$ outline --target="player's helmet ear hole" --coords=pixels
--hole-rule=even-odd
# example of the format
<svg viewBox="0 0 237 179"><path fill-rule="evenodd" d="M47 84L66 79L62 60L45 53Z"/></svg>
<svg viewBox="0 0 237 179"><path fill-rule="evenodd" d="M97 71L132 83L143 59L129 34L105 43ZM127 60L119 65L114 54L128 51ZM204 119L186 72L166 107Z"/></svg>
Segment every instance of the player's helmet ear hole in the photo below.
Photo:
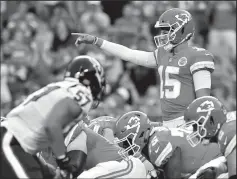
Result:
<svg viewBox="0 0 237 179"><path fill-rule="evenodd" d="M181 32L183 35L184 31L184 27L182 27Z"/></svg>
<svg viewBox="0 0 237 179"><path fill-rule="evenodd" d="M142 138L143 137L145 132L144 131L140 134L139 138Z"/></svg>
<svg viewBox="0 0 237 179"><path fill-rule="evenodd" d="M210 118L210 124L212 125L216 124L215 123L212 115Z"/></svg>

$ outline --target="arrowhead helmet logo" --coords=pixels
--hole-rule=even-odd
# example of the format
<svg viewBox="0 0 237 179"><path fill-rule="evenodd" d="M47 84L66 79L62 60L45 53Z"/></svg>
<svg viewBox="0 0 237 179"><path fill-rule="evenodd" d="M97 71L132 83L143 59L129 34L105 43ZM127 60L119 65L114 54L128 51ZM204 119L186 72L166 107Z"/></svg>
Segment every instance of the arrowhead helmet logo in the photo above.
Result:
<svg viewBox="0 0 237 179"><path fill-rule="evenodd" d="M211 111L215 109L214 107L214 103L212 101L208 101L208 100L204 102L197 108L197 112L207 112Z"/></svg>
<svg viewBox="0 0 237 179"><path fill-rule="evenodd" d="M136 127L136 129L137 127L136 132L138 132L140 128L140 118L136 117L138 116L134 116L130 118L128 122L128 125L127 125L123 127L127 130L132 129Z"/></svg>

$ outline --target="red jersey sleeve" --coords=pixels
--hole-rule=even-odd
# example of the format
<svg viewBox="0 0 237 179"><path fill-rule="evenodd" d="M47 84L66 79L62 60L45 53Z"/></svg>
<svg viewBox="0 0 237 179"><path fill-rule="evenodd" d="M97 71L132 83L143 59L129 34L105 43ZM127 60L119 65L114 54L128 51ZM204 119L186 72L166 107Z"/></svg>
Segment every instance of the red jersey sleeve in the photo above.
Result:
<svg viewBox="0 0 237 179"><path fill-rule="evenodd" d="M204 49L195 47L193 47L194 53L192 55L192 61L190 65L190 70L191 74L193 74L198 71L203 70L207 70L211 72L211 74L214 70L215 69L214 64L214 58L212 54L208 51Z"/></svg>
<svg viewBox="0 0 237 179"><path fill-rule="evenodd" d="M150 140L149 145L149 154L150 162L154 165L158 167L160 167L165 164L172 155L175 149L175 147L167 140L166 140L162 137L161 136L161 132L155 132Z"/></svg>

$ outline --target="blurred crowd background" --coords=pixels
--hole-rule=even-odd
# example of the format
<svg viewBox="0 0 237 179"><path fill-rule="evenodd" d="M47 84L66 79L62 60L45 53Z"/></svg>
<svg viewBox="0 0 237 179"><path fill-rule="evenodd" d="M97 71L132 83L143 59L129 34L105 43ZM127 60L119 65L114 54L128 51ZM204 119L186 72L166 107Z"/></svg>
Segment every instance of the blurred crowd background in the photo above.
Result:
<svg viewBox="0 0 237 179"><path fill-rule="evenodd" d="M236 110L236 1L105 1L101 2L97 1L30 1L26 2L22 1L1 1L1 115L5 115L8 111L21 102L29 94L51 82L58 81L63 78L65 67L70 60L77 55L87 54L95 57L102 63L106 70L108 84L106 90L106 95L104 100L96 111L92 111L91 116L110 115L117 116L124 112L132 109L141 110L148 113L152 119L161 116L159 100L159 78L155 69L151 69L134 65L105 53L91 45L80 45L77 49L74 43L77 37L71 36L70 32L82 32L91 34L126 46L134 49L138 49L148 51L152 51L156 48L152 38L155 34L154 24L165 10L174 7L179 7L187 10L192 14L196 24L196 29L195 36L192 41L196 46L206 48L214 54L215 58L216 69L213 74L212 87L212 94L220 99L226 106L230 110Z"/></svg>

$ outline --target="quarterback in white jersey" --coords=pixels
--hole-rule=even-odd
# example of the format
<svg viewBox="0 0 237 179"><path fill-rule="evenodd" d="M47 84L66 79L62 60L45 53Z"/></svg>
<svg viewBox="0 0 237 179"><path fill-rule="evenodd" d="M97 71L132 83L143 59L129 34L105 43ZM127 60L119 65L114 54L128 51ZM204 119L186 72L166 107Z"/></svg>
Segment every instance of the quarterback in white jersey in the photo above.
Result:
<svg viewBox="0 0 237 179"><path fill-rule="evenodd" d="M36 154L44 149L49 147L52 149L58 165L62 170L66 170L66 173L70 173L70 168L68 164L69 158L66 153L66 148L64 144L64 140L63 131L77 122L81 120L83 115L87 114L90 109L97 107L100 100L104 92L105 82L104 72L103 68L97 60L88 56L77 56L70 63L66 71L64 80L56 83L52 83L33 93L21 104L12 110L6 117L1 126L1 156L3 160L3 178L27 178L31 177L38 178L42 178L42 173L36 160L37 160Z"/></svg>

